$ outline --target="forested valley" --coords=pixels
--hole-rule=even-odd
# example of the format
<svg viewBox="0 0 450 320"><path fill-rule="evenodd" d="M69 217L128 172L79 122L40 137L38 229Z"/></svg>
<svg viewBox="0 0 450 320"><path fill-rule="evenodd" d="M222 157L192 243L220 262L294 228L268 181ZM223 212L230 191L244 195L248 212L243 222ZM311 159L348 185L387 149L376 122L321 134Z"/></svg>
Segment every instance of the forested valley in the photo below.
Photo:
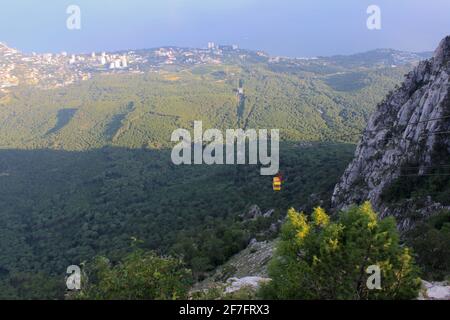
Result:
<svg viewBox="0 0 450 320"><path fill-rule="evenodd" d="M63 88L44 90L22 85L0 99L0 298L63 298L65 291L65 270L70 265L80 265L98 256L106 256L112 261L119 261L136 247L181 258L195 280L201 280L213 269L244 248L253 237L259 240L276 238L277 232L269 229L272 224L285 218L288 207L309 211L319 205L328 208L332 190L350 160L368 117L375 107L402 79L404 74L413 67L409 64L395 66L361 65L340 57L332 66L313 62L297 66L286 64L248 63L198 66L189 68L168 67L143 74L124 74L103 75ZM237 128L242 118L249 129L281 129L280 168L284 181L282 193L275 193L272 188L272 177L259 176L259 166L174 166L170 159L170 134L177 128L192 128L193 120L201 120L206 128ZM255 203L263 210L276 209L272 216L249 220L242 216ZM244 87L245 107L239 111L237 93L239 82Z"/></svg>

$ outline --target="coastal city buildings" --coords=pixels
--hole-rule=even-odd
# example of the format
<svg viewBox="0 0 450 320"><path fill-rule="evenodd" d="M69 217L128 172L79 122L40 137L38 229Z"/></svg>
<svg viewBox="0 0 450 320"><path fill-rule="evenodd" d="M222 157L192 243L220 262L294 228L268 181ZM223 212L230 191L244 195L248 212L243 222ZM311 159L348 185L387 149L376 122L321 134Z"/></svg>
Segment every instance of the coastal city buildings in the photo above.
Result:
<svg viewBox="0 0 450 320"><path fill-rule="evenodd" d="M219 45L214 42L208 42L207 49L168 47L164 47L146 50L113 52L93 52L85 54L68 53L64 51L56 54L48 53L41 54L37 53L27 54L0 42L0 92L7 92L10 88L21 85L36 85L42 88L54 88L69 85L79 81L90 79L94 75L100 73L123 72L139 72L154 71L168 65L194 66L204 64L220 64L233 59L242 59L248 56L249 52L239 49L237 45Z"/></svg>

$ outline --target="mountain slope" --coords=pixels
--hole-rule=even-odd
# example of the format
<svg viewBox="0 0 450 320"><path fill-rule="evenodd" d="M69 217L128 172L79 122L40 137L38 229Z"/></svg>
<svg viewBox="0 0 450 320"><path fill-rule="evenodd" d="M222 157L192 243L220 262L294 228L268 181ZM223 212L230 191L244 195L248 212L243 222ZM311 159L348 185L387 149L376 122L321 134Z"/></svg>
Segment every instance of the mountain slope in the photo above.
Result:
<svg viewBox="0 0 450 320"><path fill-rule="evenodd" d="M382 216L395 215L402 229L410 229L416 219L420 219L450 204L448 195L450 190L450 90L449 78L450 72L450 39L448 35L440 44L432 59L420 63L406 78L403 84L386 98L378 107L370 119L362 139L357 148L354 159L335 188L332 200L333 204L337 209L369 199Z"/></svg>
<svg viewBox="0 0 450 320"><path fill-rule="evenodd" d="M25 296L17 279L30 278L39 288L41 279L34 276L35 270L60 282L68 265L78 264L99 254L117 262L130 248L131 238L140 239L144 248L183 256L186 263L200 277L246 246L251 238L264 239L260 234L272 225L271 218L243 222L239 215L255 202L262 208L277 208L277 215L283 215L288 206L307 208L330 198L333 188L352 156L355 142L373 107L413 66L408 64L394 68L388 65L346 67L330 59L269 61L255 53L240 59L240 53L231 54L234 60L220 63L160 65L135 73L124 70L93 73L92 78L58 87L39 86L19 79L35 68L39 79L48 79L42 75L54 73L41 56L30 62L7 52L5 66L16 65L15 69L3 74L15 76L20 80L0 94L0 269L0 297ZM259 166L174 166L170 160L171 132L178 128L191 128L193 120L202 120L205 128L233 129L241 122L252 128L279 128L282 136L280 169L284 177L283 192L273 192L271 178L259 176ZM242 80L245 92L245 106L241 109L236 96L236 87ZM78 63L63 68L62 76L71 74ZM58 67L66 58L51 59ZM13 287L12 295L6 288Z"/></svg>

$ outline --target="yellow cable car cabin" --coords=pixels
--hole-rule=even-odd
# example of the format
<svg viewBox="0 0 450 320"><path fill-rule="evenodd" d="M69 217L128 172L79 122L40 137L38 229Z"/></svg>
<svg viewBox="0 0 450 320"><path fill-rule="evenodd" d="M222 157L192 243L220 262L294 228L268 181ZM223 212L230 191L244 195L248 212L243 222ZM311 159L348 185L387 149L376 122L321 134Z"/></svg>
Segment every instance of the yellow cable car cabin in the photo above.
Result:
<svg viewBox="0 0 450 320"><path fill-rule="evenodd" d="M276 191L281 191L281 184L282 182L280 177L274 177L273 180L273 190Z"/></svg>

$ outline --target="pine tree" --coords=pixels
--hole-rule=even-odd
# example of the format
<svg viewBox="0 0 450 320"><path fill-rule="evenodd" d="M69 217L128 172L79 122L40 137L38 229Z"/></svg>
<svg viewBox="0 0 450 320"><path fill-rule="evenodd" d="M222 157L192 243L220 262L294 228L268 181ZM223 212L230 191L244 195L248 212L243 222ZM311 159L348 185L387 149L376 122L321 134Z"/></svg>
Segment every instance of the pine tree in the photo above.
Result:
<svg viewBox="0 0 450 320"><path fill-rule="evenodd" d="M336 222L332 222L322 208L316 208L311 216L311 220L303 213L299 213L292 209L288 210L288 219L282 229L281 239L274 257L269 266L269 273L272 281L261 289L261 295L266 298L279 299L411 299L417 297L420 281L410 250L400 245L395 220L391 217L379 221L369 202L357 207L355 206L340 214ZM370 265L380 270L380 289L369 289L372 273Z"/></svg>

